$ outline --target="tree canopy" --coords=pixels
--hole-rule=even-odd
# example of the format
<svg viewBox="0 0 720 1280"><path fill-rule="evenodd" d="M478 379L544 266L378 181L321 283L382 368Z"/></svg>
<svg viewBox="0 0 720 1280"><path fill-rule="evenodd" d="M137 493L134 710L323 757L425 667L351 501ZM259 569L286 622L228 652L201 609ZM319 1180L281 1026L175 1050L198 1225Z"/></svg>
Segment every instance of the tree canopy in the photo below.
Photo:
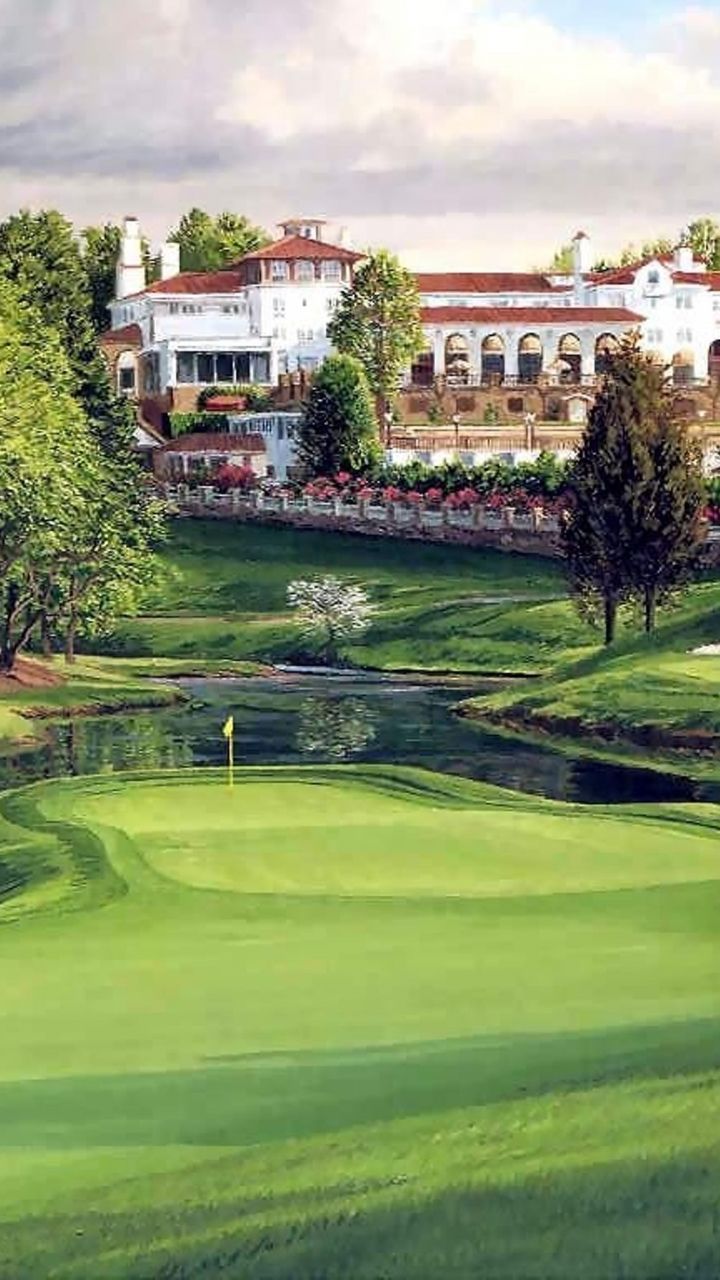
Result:
<svg viewBox="0 0 720 1280"><path fill-rule="evenodd" d="M152 568L151 545L160 533L160 508L147 494L131 449L132 412L115 398L89 323L89 294L82 290L72 245L68 245L67 225L58 215L21 215L0 226L0 234L10 251L0 270L0 668L11 671L17 655L33 636L55 634L72 658L75 633L103 628L121 607L129 612ZM43 262L52 259L53 245L59 251L54 273L43 274ZM81 371L80 362L84 350L91 368ZM64 281L68 286L67 296L61 297Z"/></svg>
<svg viewBox="0 0 720 1280"><path fill-rule="evenodd" d="M360 362L351 356L334 354L328 357L315 375L303 417L296 434L296 445L299 462L311 476L332 476L341 471L362 472L379 459L380 453L372 401L365 373Z"/></svg>
<svg viewBox="0 0 720 1280"><path fill-rule="evenodd" d="M269 243L271 239L264 230L250 221L246 216L227 211L213 215L195 206L182 216L178 225L167 237L180 245L180 265L182 271L214 271L230 265L248 253Z"/></svg>
<svg viewBox="0 0 720 1280"><path fill-rule="evenodd" d="M18 298L33 308L41 324L57 333L67 357L73 380L73 392L105 452L116 457L129 458L133 440L134 416L128 403L115 394L105 360L99 348L92 318L93 302L89 280L78 239L70 222L54 209L32 213L24 209L0 224L0 274L14 285Z"/></svg>
<svg viewBox="0 0 720 1280"><path fill-rule="evenodd" d="M614 640L618 608L627 601L642 600L647 631L654 627L656 605L684 583L693 574L702 544L703 478L698 454L676 417L672 390L667 387L663 369L640 349L638 337L628 338L611 358L604 384L596 399L580 449L568 475L570 503L563 530L563 541L572 590L582 611L592 616L600 606L604 620L605 643Z"/></svg>
<svg viewBox="0 0 720 1280"><path fill-rule="evenodd" d="M420 312L420 300L415 279L400 263L394 255L383 249L369 255L356 270L352 287L344 291L328 329L328 335L339 352L356 357L362 364L376 403L376 412L381 430L385 427L384 416L398 388L402 373L424 346Z"/></svg>

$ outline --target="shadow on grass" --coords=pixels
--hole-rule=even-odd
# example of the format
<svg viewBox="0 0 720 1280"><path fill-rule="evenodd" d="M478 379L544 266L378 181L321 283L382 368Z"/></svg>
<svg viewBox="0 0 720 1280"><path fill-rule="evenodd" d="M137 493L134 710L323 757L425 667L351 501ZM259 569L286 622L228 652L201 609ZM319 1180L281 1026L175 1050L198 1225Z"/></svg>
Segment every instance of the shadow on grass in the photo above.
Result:
<svg viewBox="0 0 720 1280"><path fill-rule="evenodd" d="M162 1145L238 1146L325 1134L342 1128L557 1091L579 1089L627 1079L710 1069L716 1065L720 1017L657 1025L624 1027L581 1033L495 1036L326 1053L254 1054L209 1063L203 1058L195 1069L149 1073L55 1078L2 1083L0 1087L0 1146L52 1149Z"/></svg>

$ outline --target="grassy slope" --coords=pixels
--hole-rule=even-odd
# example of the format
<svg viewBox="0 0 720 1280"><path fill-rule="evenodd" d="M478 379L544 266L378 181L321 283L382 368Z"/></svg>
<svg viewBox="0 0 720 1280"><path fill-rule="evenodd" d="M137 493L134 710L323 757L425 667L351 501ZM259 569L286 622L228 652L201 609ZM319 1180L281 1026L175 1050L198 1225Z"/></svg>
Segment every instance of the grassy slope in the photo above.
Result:
<svg viewBox="0 0 720 1280"><path fill-rule="evenodd" d="M534 685L467 704L482 714L487 710L517 723L588 733L615 734L649 745L702 745L703 735L720 735L720 657L697 656L689 652L697 646L720 641L720 583L710 582L696 585L680 608L663 616L657 633L649 638L642 635L622 640L608 650L599 650L577 661L564 663Z"/></svg>
<svg viewBox="0 0 720 1280"><path fill-rule="evenodd" d="M577 619L564 601L551 599L565 592L561 568L554 561L499 552L208 521L175 522L164 556L166 575L146 618L126 624L114 640L114 652L166 654L184 658L246 658L277 661L296 656L301 642L286 605L286 587L293 578L333 573L353 579L367 588L380 611L370 632L361 642L347 646L347 656L359 664L394 669L406 667L474 671L541 671L556 654L591 643L594 635ZM477 604L479 596L497 603Z"/></svg>
<svg viewBox="0 0 720 1280"><path fill-rule="evenodd" d="M60 659L33 659L37 664L53 671L60 677L60 684L34 687L20 684L0 696L0 751L15 750L19 744L34 744L42 735L44 721L50 718L129 711L169 705L182 697L177 688L148 683L148 679L190 674L257 674L261 669L258 664L200 660L192 662L161 658L119 659L86 656L81 658L70 668Z"/></svg>
<svg viewBox="0 0 720 1280"><path fill-rule="evenodd" d="M712 1138L720 1095L717 1061L716 919L720 893L720 837L714 808L582 810L411 770L243 770L231 792L215 772L46 783L3 797L0 857L7 873L35 867L35 879L0 905L3 999L0 1017L0 1124L7 1156L0 1167L0 1274L81 1277L199 1276L221 1270L231 1277L423 1280L430 1275L654 1280L679 1274L705 1280L720 1268L720 1248L713 1226L720 1166Z"/></svg>

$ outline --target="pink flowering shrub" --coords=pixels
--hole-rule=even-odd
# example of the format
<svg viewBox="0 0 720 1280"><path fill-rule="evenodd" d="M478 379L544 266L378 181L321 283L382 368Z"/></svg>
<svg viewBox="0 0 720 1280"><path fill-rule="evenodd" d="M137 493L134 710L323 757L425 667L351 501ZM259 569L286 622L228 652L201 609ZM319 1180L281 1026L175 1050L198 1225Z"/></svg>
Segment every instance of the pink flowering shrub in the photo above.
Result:
<svg viewBox="0 0 720 1280"><path fill-rule="evenodd" d="M390 485L384 488L381 493L382 499L387 503L402 503L407 495L401 490L395 486Z"/></svg>
<svg viewBox="0 0 720 1280"><path fill-rule="evenodd" d="M451 510L468 510L480 503L480 496L477 491L469 487L465 487L449 495L445 502L445 506Z"/></svg>
<svg viewBox="0 0 720 1280"><path fill-rule="evenodd" d="M430 487L425 492L425 500L428 505L433 506L438 506L442 503L444 495L442 489L435 487Z"/></svg>
<svg viewBox="0 0 720 1280"><path fill-rule="evenodd" d="M219 466L213 477L213 484L223 493L236 489L247 493L257 485L257 478L253 470L250 466L239 465L227 462Z"/></svg>

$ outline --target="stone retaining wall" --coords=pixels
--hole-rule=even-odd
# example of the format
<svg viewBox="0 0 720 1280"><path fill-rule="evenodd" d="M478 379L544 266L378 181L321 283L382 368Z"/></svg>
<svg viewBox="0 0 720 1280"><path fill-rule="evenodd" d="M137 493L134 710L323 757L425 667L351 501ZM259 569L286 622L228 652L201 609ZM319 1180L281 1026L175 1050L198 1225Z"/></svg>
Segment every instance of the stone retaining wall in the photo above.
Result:
<svg viewBox="0 0 720 1280"><path fill-rule="evenodd" d="M338 499L326 503L306 498L275 497L257 493L243 494L236 490L224 495L208 485L191 490L181 486L166 486L164 491L172 511L179 516L226 519L307 528L334 530L372 536L489 547L545 556L560 556L558 519L541 511L521 512L509 507L498 510L479 505L465 511L421 504L409 506L398 503L373 504L361 501L356 504L344 504Z"/></svg>

